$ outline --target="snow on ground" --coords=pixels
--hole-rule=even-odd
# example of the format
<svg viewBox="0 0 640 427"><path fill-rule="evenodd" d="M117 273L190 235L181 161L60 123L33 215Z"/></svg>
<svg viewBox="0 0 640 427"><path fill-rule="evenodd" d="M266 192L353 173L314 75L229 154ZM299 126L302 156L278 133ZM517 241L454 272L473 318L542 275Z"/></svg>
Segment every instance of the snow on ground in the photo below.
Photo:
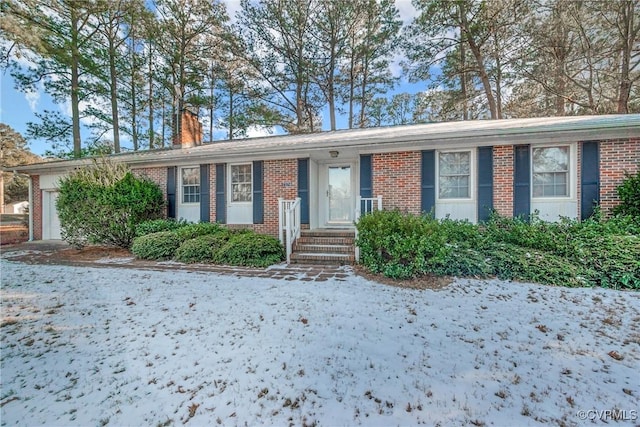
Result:
<svg viewBox="0 0 640 427"><path fill-rule="evenodd" d="M309 282L237 277L182 271L148 271L114 267L94 268L30 265L2 260L1 425L38 425L250 425L386 426L403 425L583 425L619 417L618 425L634 425L638 414L640 353L640 294L596 289L567 289L496 281L458 280L441 291L422 291L383 286L352 275L344 281Z"/></svg>

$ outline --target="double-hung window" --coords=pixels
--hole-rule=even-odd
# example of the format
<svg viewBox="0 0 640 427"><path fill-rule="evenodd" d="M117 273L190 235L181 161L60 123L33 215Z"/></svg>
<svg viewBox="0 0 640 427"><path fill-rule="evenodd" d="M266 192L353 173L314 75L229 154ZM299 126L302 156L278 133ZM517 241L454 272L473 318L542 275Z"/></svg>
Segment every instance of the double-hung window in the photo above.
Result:
<svg viewBox="0 0 640 427"><path fill-rule="evenodd" d="M194 203L200 203L200 167L185 167L181 169L182 202L183 204Z"/></svg>
<svg viewBox="0 0 640 427"><path fill-rule="evenodd" d="M532 151L532 190L533 197L565 197L569 196L569 146L560 146L558 147L548 147L534 148Z"/></svg>
<svg viewBox="0 0 640 427"><path fill-rule="evenodd" d="M462 151L458 152L440 152L438 160L439 182L439 199L455 199L470 198L471 155L470 151Z"/></svg>
<svg viewBox="0 0 640 427"><path fill-rule="evenodd" d="M252 202L252 163L247 164L230 165L231 171L231 202L237 203L246 202Z"/></svg>

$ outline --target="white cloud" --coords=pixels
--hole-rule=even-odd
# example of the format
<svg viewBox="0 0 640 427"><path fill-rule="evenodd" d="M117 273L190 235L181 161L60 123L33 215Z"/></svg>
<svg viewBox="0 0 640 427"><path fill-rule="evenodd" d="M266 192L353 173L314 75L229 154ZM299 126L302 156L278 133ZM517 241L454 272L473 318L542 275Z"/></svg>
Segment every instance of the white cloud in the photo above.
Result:
<svg viewBox="0 0 640 427"><path fill-rule="evenodd" d="M44 90L42 89L44 88L39 88L39 90L26 92L24 95L27 102L31 111L35 113L36 112L38 111L38 104L40 100L41 94L41 89Z"/></svg>
<svg viewBox="0 0 640 427"><path fill-rule="evenodd" d="M236 13L242 10L240 0L228 0L226 1L225 1L228 14L232 23L236 22Z"/></svg>
<svg viewBox="0 0 640 427"><path fill-rule="evenodd" d="M395 3L396 7L400 13L400 17L405 24L408 24L417 14L417 12L411 1L412 0L396 0Z"/></svg>

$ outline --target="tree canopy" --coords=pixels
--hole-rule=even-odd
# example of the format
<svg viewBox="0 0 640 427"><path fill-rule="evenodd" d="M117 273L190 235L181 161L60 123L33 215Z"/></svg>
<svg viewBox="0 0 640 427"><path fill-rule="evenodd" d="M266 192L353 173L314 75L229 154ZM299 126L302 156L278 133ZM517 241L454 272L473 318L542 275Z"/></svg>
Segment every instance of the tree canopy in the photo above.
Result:
<svg viewBox="0 0 640 427"><path fill-rule="evenodd" d="M4 123L0 123L0 168L10 168L15 166L34 163L41 160L40 157L30 152L27 146L27 143L23 136L12 128ZM28 196L28 179L24 176L4 171L0 173L0 210L7 204L27 200Z"/></svg>
<svg viewBox="0 0 640 427"><path fill-rule="evenodd" d="M0 65L14 77L18 89L26 93L44 89L59 105L68 105L69 115L54 110L34 115L25 137L50 141L52 154L81 156L98 151L120 152L124 137L135 150L168 146L181 127L179 111L187 107L199 111L210 140L244 137L252 127L279 128L288 133L316 132L321 130L436 121L563 115L640 112L640 0L411 0L415 13L403 22L394 0L242 0L235 17L229 16L224 0L4 0L0 5ZM412 82L417 93L397 93L400 81ZM82 141L81 124L91 129L91 136Z"/></svg>

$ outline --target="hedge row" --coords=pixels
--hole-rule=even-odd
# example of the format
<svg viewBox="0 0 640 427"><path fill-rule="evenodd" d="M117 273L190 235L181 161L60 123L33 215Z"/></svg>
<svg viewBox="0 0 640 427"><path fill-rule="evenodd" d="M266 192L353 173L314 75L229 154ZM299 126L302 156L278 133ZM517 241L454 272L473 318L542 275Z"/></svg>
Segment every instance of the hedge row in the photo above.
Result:
<svg viewBox="0 0 640 427"><path fill-rule="evenodd" d="M140 224L137 230L138 237L134 239L131 251L137 258L152 260L163 260L174 259L179 262L192 263L209 263L244 266L264 267L281 262L284 258L284 250L280 242L272 237L256 233L250 230L231 230L214 223L205 223L191 224L169 220L158 220Z"/></svg>
<svg viewBox="0 0 640 427"><path fill-rule="evenodd" d="M426 274L483 277L495 276L499 278L566 286L597 286L620 289L640 289L640 227L630 216L603 221L596 218L581 222L565 219L557 223L548 223L534 217L529 221L494 216L487 223L478 225L449 219L437 220L430 215L418 216L392 211L380 211L362 217L357 224L361 263L370 270L394 278L404 279Z"/></svg>

